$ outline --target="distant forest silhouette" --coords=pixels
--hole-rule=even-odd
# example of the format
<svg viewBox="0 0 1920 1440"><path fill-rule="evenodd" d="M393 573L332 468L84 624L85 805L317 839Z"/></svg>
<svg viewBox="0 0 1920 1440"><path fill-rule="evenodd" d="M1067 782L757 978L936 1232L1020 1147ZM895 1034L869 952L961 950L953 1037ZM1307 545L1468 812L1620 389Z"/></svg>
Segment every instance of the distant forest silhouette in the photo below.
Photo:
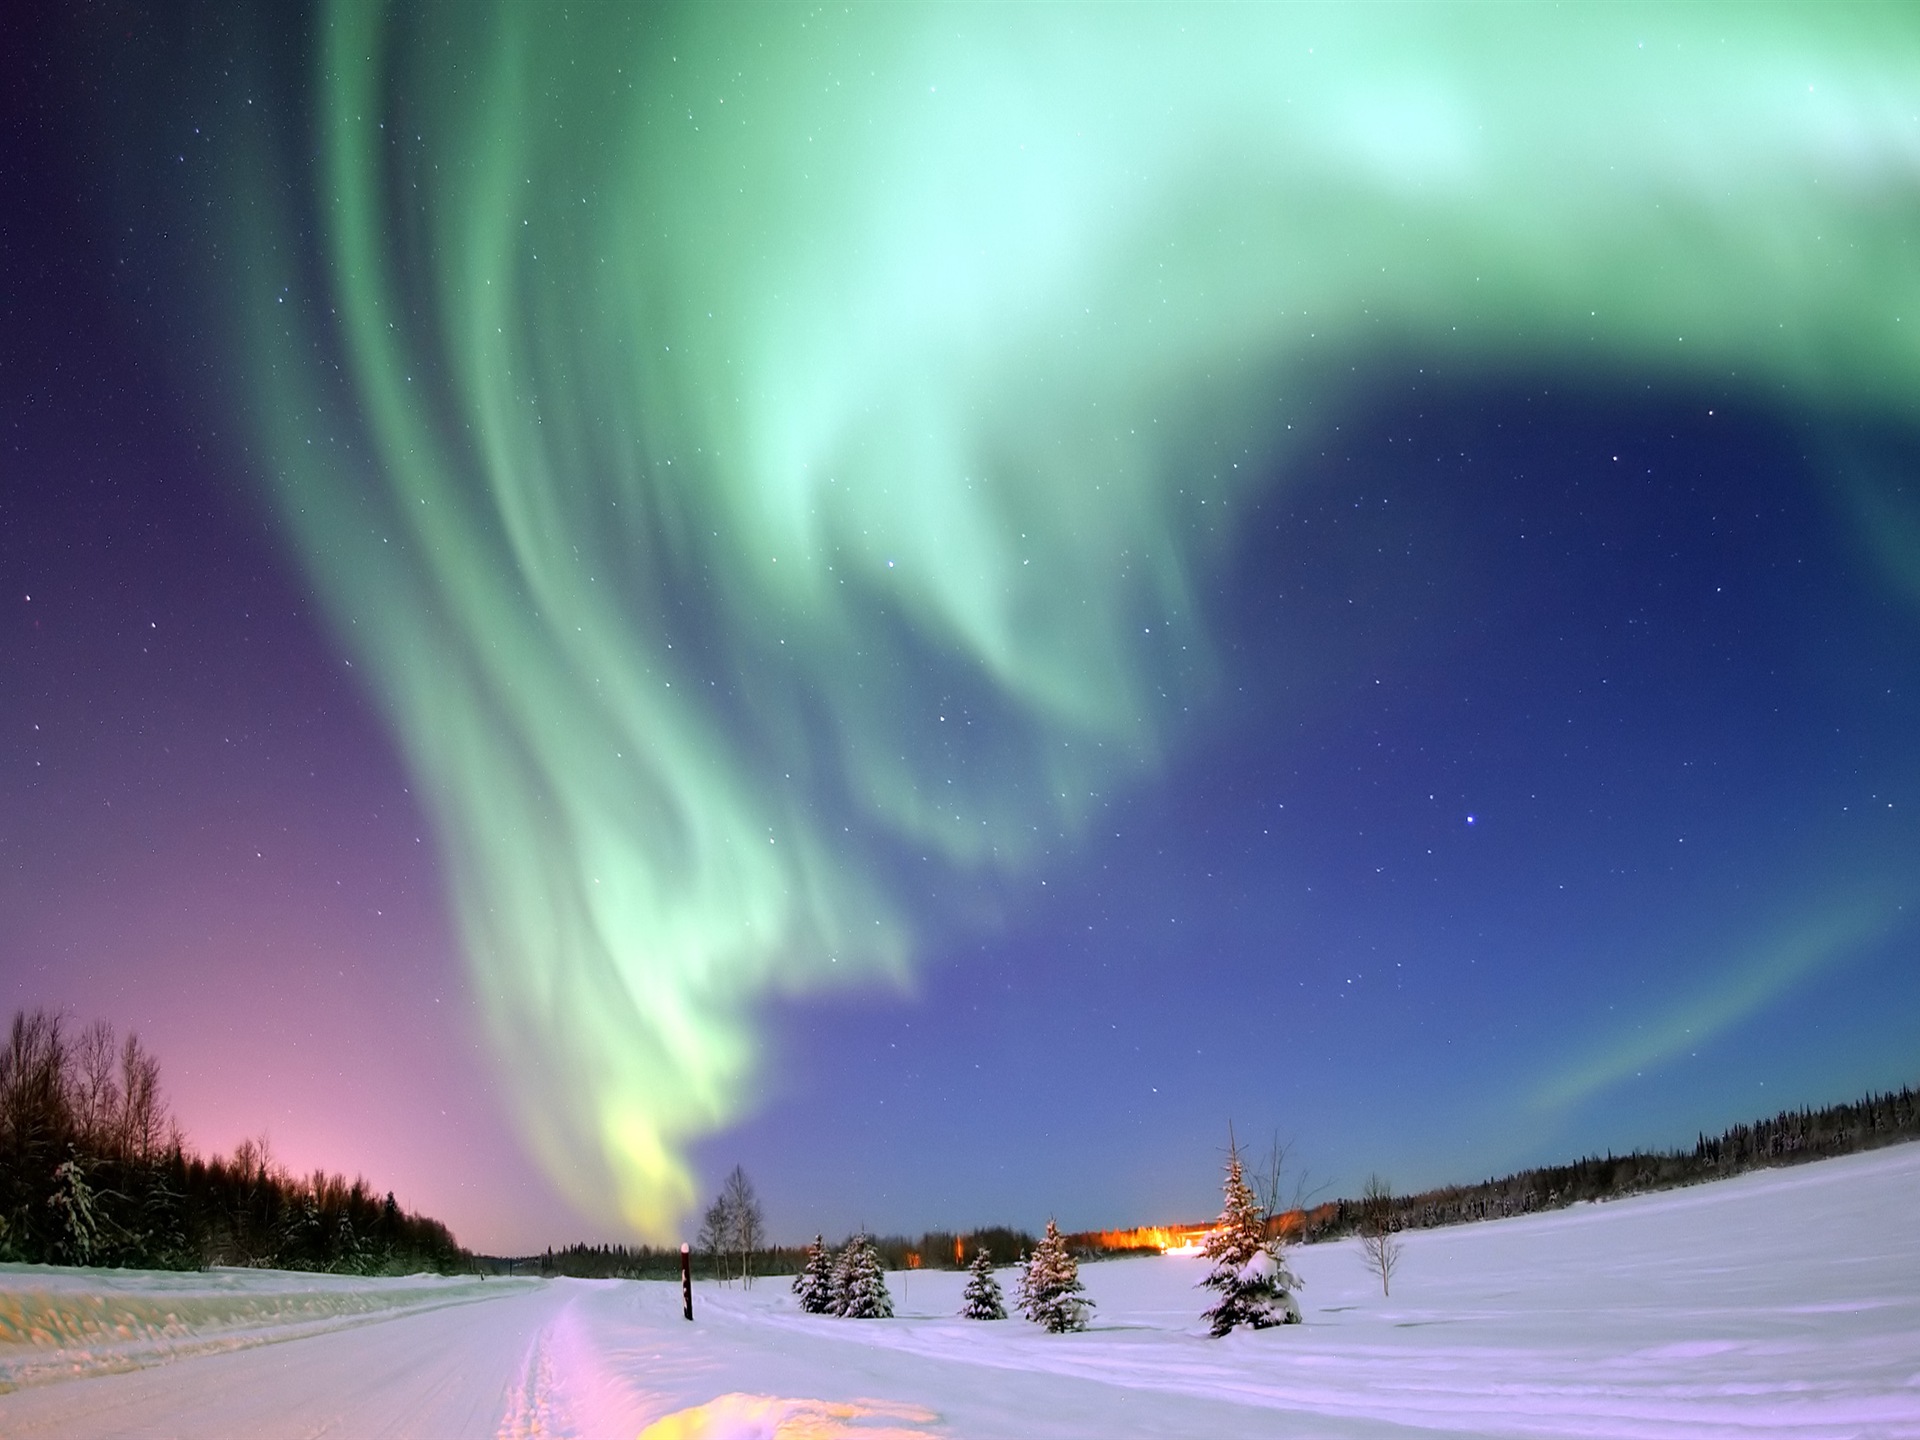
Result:
<svg viewBox="0 0 1920 1440"><path fill-rule="evenodd" d="M391 1192L381 1197L364 1181L321 1172L297 1178L274 1163L265 1140L243 1142L231 1157L202 1158L188 1149L160 1091L158 1062L131 1032L122 1039L103 1021L73 1035L62 1017L43 1010L17 1013L0 1052L0 1261L177 1270L232 1265L369 1274L465 1270L469 1261L444 1223L400 1210Z"/></svg>
<svg viewBox="0 0 1920 1440"><path fill-rule="evenodd" d="M495 1272L590 1278L660 1279L679 1278L681 1258L678 1248L583 1243L524 1257L479 1257L479 1262ZM899 1235L868 1237L888 1270L939 1269L963 1270L979 1248L987 1248L996 1264L1010 1265L1032 1251L1037 1239L1026 1231L997 1225L968 1232L932 1231L917 1238ZM751 1271L760 1276L797 1274L806 1261L806 1245L761 1247L753 1252ZM700 1277L727 1282L738 1272L730 1268L734 1256L702 1248L692 1254L694 1270Z"/></svg>
<svg viewBox="0 0 1920 1440"><path fill-rule="evenodd" d="M1816 1109L1784 1110L1773 1117L1731 1127L1714 1139L1702 1133L1691 1150L1645 1151L1585 1158L1569 1164L1531 1168L1476 1184L1449 1186L1391 1199L1392 1226L1397 1230L1430 1228L1519 1215L1702 1183L1757 1169L1784 1166L1869 1150L1920 1138L1920 1096L1904 1085L1898 1092L1870 1093L1857 1100ZM1275 1218L1278 1226L1293 1237L1309 1242L1357 1233L1363 1225L1365 1200L1342 1199Z"/></svg>

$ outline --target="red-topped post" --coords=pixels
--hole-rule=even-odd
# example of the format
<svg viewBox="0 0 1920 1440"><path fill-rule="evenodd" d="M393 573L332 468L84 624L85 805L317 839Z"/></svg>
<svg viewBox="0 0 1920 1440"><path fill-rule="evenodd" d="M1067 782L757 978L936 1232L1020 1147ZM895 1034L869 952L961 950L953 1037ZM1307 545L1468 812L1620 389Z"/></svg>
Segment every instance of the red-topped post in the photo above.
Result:
<svg viewBox="0 0 1920 1440"><path fill-rule="evenodd" d="M689 1322L694 1319L691 1277L690 1246L684 1241L681 1246L681 1270L684 1318Z"/></svg>

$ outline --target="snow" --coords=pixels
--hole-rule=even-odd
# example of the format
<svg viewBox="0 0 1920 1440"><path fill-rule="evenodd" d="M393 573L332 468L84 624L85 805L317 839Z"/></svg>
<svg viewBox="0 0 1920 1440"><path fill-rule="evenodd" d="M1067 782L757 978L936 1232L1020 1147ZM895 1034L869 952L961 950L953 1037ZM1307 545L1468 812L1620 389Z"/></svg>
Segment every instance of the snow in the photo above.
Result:
<svg viewBox="0 0 1920 1440"><path fill-rule="evenodd" d="M237 1271L174 1275L0 1267L0 1418L5 1437L325 1436L460 1437L608 1436L718 1440L921 1440L925 1437L1236 1436L1406 1437L1409 1433L1562 1437L1915 1437L1920 1426L1920 1144L1698 1187L1507 1221L1408 1234L1389 1300L1352 1242L1291 1250L1307 1323L1209 1340L1202 1325L1204 1259L1159 1256L1086 1265L1080 1274L1099 1307L1087 1333L1049 1336L1028 1323L959 1320L964 1271L889 1276L898 1319L857 1321L801 1314L783 1277L746 1289L698 1286L696 1324L683 1322L675 1284L413 1278L377 1281Z"/></svg>
<svg viewBox="0 0 1920 1440"><path fill-rule="evenodd" d="M1245 1264L1237 1271L1236 1280L1243 1286L1250 1286L1272 1277L1278 1273L1278 1268L1270 1252L1263 1248L1255 1251Z"/></svg>

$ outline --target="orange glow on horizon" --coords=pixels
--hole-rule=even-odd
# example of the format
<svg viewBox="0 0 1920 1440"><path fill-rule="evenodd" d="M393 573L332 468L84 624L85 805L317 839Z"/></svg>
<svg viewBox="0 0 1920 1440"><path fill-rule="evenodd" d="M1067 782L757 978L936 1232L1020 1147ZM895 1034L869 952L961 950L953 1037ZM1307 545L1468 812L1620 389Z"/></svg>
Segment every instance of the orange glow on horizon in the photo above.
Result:
<svg viewBox="0 0 1920 1440"><path fill-rule="evenodd" d="M1096 1232L1086 1238L1090 1244L1107 1250L1151 1250L1162 1254L1198 1253L1199 1247L1211 1230L1211 1225L1191 1226L1146 1226L1123 1230L1109 1230Z"/></svg>
<svg viewBox="0 0 1920 1440"><path fill-rule="evenodd" d="M1114 1251L1154 1251L1161 1254L1186 1255L1200 1254L1205 1241L1215 1228L1213 1223L1188 1225L1160 1225L1088 1232L1070 1238L1086 1247ZM1309 1217L1304 1210L1291 1210L1268 1217L1267 1235L1284 1241L1299 1237ZM1331 1205L1316 1208L1315 1216L1331 1211Z"/></svg>

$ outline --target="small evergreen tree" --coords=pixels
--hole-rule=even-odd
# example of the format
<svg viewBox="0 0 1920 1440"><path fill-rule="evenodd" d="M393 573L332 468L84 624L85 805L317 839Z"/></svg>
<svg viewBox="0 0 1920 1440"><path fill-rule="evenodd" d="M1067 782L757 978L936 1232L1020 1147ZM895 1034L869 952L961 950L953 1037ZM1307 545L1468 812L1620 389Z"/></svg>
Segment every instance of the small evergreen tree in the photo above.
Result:
<svg viewBox="0 0 1920 1440"><path fill-rule="evenodd" d="M1219 1300L1203 1314L1216 1338L1225 1335L1243 1323L1257 1329L1300 1321L1300 1310L1291 1292L1301 1284L1286 1267L1277 1242L1267 1240L1265 1215L1246 1182L1237 1146L1230 1143L1225 1188L1225 1203L1220 1220L1203 1243L1203 1252L1214 1266L1201 1284L1218 1292Z"/></svg>
<svg viewBox="0 0 1920 1440"><path fill-rule="evenodd" d="M73 1152L53 1169L55 1189L47 1204L60 1215L56 1254L66 1263L79 1266L93 1264L102 1245L101 1225L96 1206L94 1190L88 1179L86 1165Z"/></svg>
<svg viewBox="0 0 1920 1440"><path fill-rule="evenodd" d="M1029 1253L1024 1248L1020 1251L1016 1264L1013 1301L1013 1309L1024 1316L1028 1314L1030 1308L1029 1279L1031 1260Z"/></svg>
<svg viewBox="0 0 1920 1440"><path fill-rule="evenodd" d="M1021 1308L1028 1319L1054 1333L1082 1330L1087 1326L1086 1311L1095 1303L1084 1297L1084 1287L1078 1278L1077 1264L1055 1222L1050 1219L1044 1236L1035 1248L1024 1275L1020 1296Z"/></svg>
<svg viewBox="0 0 1920 1440"><path fill-rule="evenodd" d="M881 1260L871 1238L862 1232L850 1239L840 1256L834 1271L834 1313L849 1318L892 1318L893 1310Z"/></svg>
<svg viewBox="0 0 1920 1440"><path fill-rule="evenodd" d="M828 1313L844 1317L856 1256L854 1240L851 1239L833 1254L830 1278Z"/></svg>
<svg viewBox="0 0 1920 1440"><path fill-rule="evenodd" d="M962 1315L966 1318L978 1320L1003 1320L1007 1318L1000 1288L992 1269L990 1252L983 1246L978 1248L969 1270L969 1279L964 1290Z"/></svg>
<svg viewBox="0 0 1920 1440"><path fill-rule="evenodd" d="M825 1314L834 1312L834 1256L825 1244L823 1236L817 1235L815 1239L807 1248L805 1263L793 1280L793 1290L804 1313Z"/></svg>

